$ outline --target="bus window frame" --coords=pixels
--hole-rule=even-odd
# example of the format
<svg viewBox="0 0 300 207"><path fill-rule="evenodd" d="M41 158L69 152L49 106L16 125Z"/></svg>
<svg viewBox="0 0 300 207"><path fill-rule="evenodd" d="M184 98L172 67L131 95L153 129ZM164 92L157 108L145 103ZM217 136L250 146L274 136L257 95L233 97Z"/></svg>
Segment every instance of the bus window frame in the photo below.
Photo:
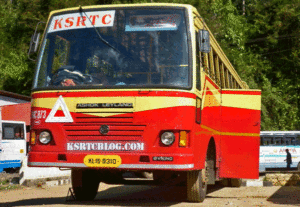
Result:
<svg viewBox="0 0 300 207"><path fill-rule="evenodd" d="M12 122L2 122L2 140L25 140L26 134L27 133L25 127L27 126L24 126L24 123ZM23 125L21 126L17 126L22 128L21 129L23 132L23 137L17 138L13 137L15 138L5 138L7 137L3 135L6 135L4 134L5 132L5 128L12 127L10 126L5 126L6 124L9 125L17 124L18 125ZM15 134L15 130L13 133ZM15 129L14 127L13 130Z"/></svg>
<svg viewBox="0 0 300 207"><path fill-rule="evenodd" d="M163 9L183 10L184 14L184 19L186 27L187 42L188 54L188 68L189 72L188 87L172 86L150 85L152 86L146 85L142 86L142 85L138 86L124 85L104 86L98 85L100 86L89 86L85 85L81 86L72 86L72 88L68 88L68 90L72 90L99 89L99 90L106 89L135 89L152 88L167 89L190 90L195 86L193 86L194 80L194 72L193 70L194 66L193 55L192 34L193 30L191 29L191 25L193 25L193 19L194 18L190 17L188 8L184 7L172 6L165 6ZM75 9L71 10L59 12L56 13L50 17L44 31L43 37L41 43L40 49L37 55L37 63L35 69L34 78L32 86L32 92L42 91L47 90L64 90L67 88L61 87L37 87L38 83L38 75L40 71L42 59L42 55L44 54L44 48L46 43L45 39L50 28L50 24L53 18L58 15L67 14L77 12L79 11ZM130 7L125 8L119 7L110 7L109 10L132 10L133 8L137 10L139 9L142 10L146 7L142 6L140 7L134 7L130 8ZM84 9L85 12L96 11L104 11L108 8L91 8L89 9ZM149 8L154 10L156 9L160 9L162 10L162 7L156 6L149 6Z"/></svg>

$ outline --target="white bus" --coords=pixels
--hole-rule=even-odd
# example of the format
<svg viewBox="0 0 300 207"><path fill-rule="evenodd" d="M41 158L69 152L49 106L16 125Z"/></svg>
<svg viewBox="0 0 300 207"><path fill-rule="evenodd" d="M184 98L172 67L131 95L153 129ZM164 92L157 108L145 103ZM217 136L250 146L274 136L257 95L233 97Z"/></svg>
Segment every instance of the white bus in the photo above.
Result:
<svg viewBox="0 0 300 207"><path fill-rule="evenodd" d="M21 167L21 163L23 159L26 155L26 126L25 122L15 121L6 121L2 120L0 123L2 122L2 133L0 133L0 171L1 173L4 169L9 170L15 170Z"/></svg>
<svg viewBox="0 0 300 207"><path fill-rule="evenodd" d="M300 172L300 131L261 131L260 135L261 139L260 148L260 157L259 172L263 172L269 169L274 169L272 170L287 168L287 164L285 160L286 158L286 149L288 149L292 157L292 161L291 168L298 169Z"/></svg>

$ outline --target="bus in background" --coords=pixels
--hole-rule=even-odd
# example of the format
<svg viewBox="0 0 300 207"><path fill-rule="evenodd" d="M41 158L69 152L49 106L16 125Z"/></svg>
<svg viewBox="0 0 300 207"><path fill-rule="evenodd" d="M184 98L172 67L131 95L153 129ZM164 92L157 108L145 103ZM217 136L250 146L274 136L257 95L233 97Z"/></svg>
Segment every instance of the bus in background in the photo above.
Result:
<svg viewBox="0 0 300 207"><path fill-rule="evenodd" d="M287 164L285 160L287 155L286 150L287 148L291 154L292 158L292 162L291 167L300 171L300 131L261 131L260 136L261 136L260 153L259 171L264 172L268 170L274 170L285 169L287 168Z"/></svg>
<svg viewBox="0 0 300 207"><path fill-rule="evenodd" d="M4 170L10 172L10 171L14 172L16 171L21 167L22 161L26 155L26 147L27 149L26 140L26 127L25 122L15 121L10 121L2 120L0 123L2 123L2 132L0 135L1 148L0 151L0 173Z"/></svg>
<svg viewBox="0 0 300 207"><path fill-rule="evenodd" d="M241 178L256 179L259 175L259 144L261 97L261 90L251 90L236 72L196 9L190 5L178 4L153 3L146 4L101 5L71 8L51 12L44 33L38 57L32 92L32 105L30 150L28 158L28 166L41 167L59 167L72 169L72 187L77 200L91 200L95 198L100 182L115 184L128 183L123 173L128 171L139 172L153 172L154 184L161 184L175 178L186 186L188 202L202 202L205 198L207 185L226 178L232 186L239 186ZM35 33L32 39L29 54L36 51L39 35Z"/></svg>

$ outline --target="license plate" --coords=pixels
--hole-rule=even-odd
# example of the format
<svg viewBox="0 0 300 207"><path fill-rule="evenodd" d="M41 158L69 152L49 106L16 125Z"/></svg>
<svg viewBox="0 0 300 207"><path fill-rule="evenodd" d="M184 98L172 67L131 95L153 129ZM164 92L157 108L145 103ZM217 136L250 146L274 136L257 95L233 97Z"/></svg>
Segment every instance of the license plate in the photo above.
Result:
<svg viewBox="0 0 300 207"><path fill-rule="evenodd" d="M86 155L84 158L84 164L89 167L107 167L114 168L120 166L122 162L121 157L117 155Z"/></svg>

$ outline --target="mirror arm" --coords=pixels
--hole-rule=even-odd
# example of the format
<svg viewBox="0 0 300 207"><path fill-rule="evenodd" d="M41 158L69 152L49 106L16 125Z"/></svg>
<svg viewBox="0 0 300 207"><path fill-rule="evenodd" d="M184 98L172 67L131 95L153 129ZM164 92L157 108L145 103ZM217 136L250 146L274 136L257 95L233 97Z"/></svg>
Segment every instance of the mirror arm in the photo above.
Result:
<svg viewBox="0 0 300 207"><path fill-rule="evenodd" d="M30 45L28 53L28 58L33 61L37 61L34 59L30 58L30 54L32 53L37 51L39 40L39 32L37 35L37 31L39 24L44 23L46 22L41 21L39 23L38 21L37 27L36 25L35 31L32 37L31 38ZM31 47L35 46L34 47L34 48ZM35 43L34 45L32 44ZM32 51L33 49L33 52Z"/></svg>

